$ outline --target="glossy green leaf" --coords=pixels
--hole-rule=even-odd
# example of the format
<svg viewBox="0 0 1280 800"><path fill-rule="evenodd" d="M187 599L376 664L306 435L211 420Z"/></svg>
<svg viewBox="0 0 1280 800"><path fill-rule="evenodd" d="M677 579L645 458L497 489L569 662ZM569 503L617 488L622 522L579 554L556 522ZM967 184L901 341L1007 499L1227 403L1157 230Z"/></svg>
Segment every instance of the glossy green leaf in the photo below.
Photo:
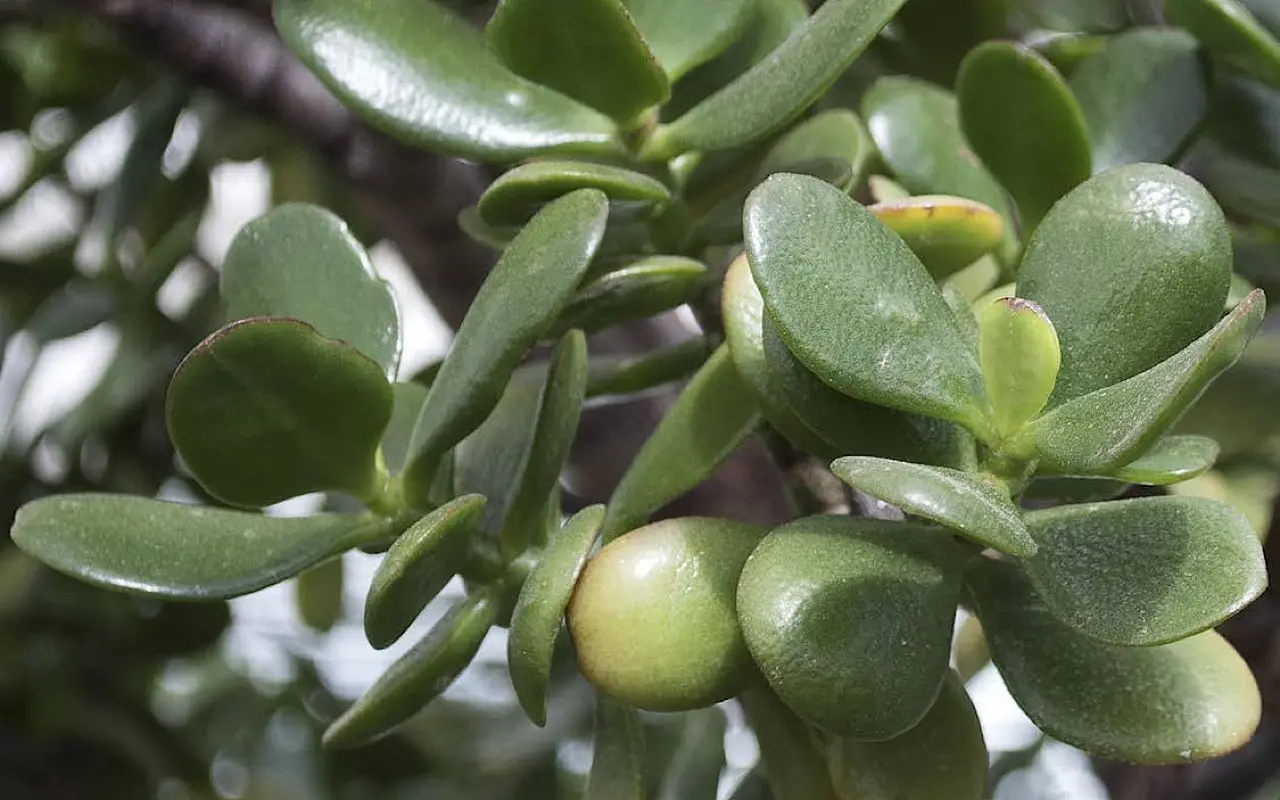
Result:
<svg viewBox="0 0 1280 800"><path fill-rule="evenodd" d="M990 42L977 47L963 61L956 86L961 122L967 141L1016 202L1024 231L1033 231L1056 201L1092 174L1089 137L1084 116L1064 79L1050 63L1028 47L1006 42Z"/></svg>
<svg viewBox="0 0 1280 800"><path fill-rule="evenodd" d="M756 736L760 752L760 766L767 777L768 788L760 800L839 800L835 794L813 729L803 721L763 682L758 682L742 693L739 700L748 723Z"/></svg>
<svg viewBox="0 0 1280 800"><path fill-rule="evenodd" d="M541 210L504 252L472 303L435 380L414 431L404 480L409 499L424 497L441 455L478 427L492 411L520 360L556 319L581 280L601 240L606 222L607 198L597 190L580 190L558 199Z"/></svg>
<svg viewBox="0 0 1280 800"><path fill-rule="evenodd" d="M593 759L583 796L584 800L645 800L647 794L645 786L644 733L638 712L598 693L596 701Z"/></svg>
<svg viewBox="0 0 1280 800"><path fill-rule="evenodd" d="M1185 435L1164 437L1140 457L1113 473L1116 478L1133 483L1149 485L1170 485L1192 478L1210 469L1216 461L1220 448L1216 441L1205 436Z"/></svg>
<svg viewBox="0 0 1280 800"><path fill-rule="evenodd" d="M397 475L403 468L413 429L420 413L428 392L428 387L416 382L398 382L393 385L393 408L391 417L383 433L381 444L381 452L383 461L390 474Z"/></svg>
<svg viewBox="0 0 1280 800"><path fill-rule="evenodd" d="M764 297L766 308L790 351L825 382L845 394L885 406L955 421L972 428L981 428L982 381L977 362L928 273L899 237L891 233L868 211L835 188L809 177L776 174L759 186L747 201L744 223L753 275Z"/></svg>
<svg viewBox="0 0 1280 800"><path fill-rule="evenodd" d="M1183 31L1174 29L1140 28L1112 37L1098 54L1086 60L1071 77L1070 84L1088 126L1094 172L1101 172L1120 165L1144 162L1168 162L1177 155L1202 121L1208 106L1207 77L1196 40Z"/></svg>
<svg viewBox="0 0 1280 800"><path fill-rule="evenodd" d="M949 645L965 551L945 531L920 525L845 517L808 517L774 530L747 560L738 588L738 611L747 645L773 689L800 717L830 733L877 741L898 736L920 721L936 699L949 659Z"/></svg>
<svg viewBox="0 0 1280 800"><path fill-rule="evenodd" d="M642 150L642 156L651 160L666 160L687 151L718 150L758 141L780 129L808 108L844 71L897 12L905 0L834 0L826 3L800 25L765 59L674 121L656 128Z"/></svg>
<svg viewBox="0 0 1280 800"><path fill-rule="evenodd" d="M499 605L488 593L481 592L459 600L435 625L423 639L391 665L374 684L325 731L322 745L331 749L354 748L382 737L410 719L447 688L471 662L498 615Z"/></svg>
<svg viewBox="0 0 1280 800"><path fill-rule="evenodd" d="M960 289L950 283L941 285L941 293L944 300L950 308L963 335L975 350L979 347L980 339L980 330L977 318L974 311L974 306Z"/></svg>
<svg viewBox="0 0 1280 800"><path fill-rule="evenodd" d="M543 160L520 165L502 175L487 188L478 202L477 211L486 224L500 228L523 225L545 205L561 196L583 188L594 188L606 193L615 212L625 212L633 216L649 213L671 201L671 191L664 185L650 176L619 167L580 161Z"/></svg>
<svg viewBox="0 0 1280 800"><path fill-rule="evenodd" d="M1223 214L1207 191L1192 178L1166 166L1143 164L1115 168L1084 183L1058 204L1032 237L1018 274L1017 296L1037 302L1053 323L1061 345L1061 367L1050 406L1123 381L1175 354L1211 327L1220 318L1231 275L1231 243Z"/></svg>
<svg viewBox="0 0 1280 800"><path fill-rule="evenodd" d="M1189 30L1215 58L1236 69L1280 88L1280 42L1262 26L1246 6L1237 0L1165 0L1164 7L1165 15L1171 23Z"/></svg>
<svg viewBox="0 0 1280 800"><path fill-rule="evenodd" d="M364 627L367 639L376 649L383 649L396 642L411 625L425 607L466 564L469 554L469 539L473 535L486 501L482 495L469 494L451 501L419 520L396 540L379 566L370 586L364 609Z"/></svg>
<svg viewBox="0 0 1280 800"><path fill-rule="evenodd" d="M1034 555L1037 546L1022 521L1018 508L1011 500L1008 489L979 474L876 458L844 457L831 463L831 471L848 485L900 508L906 513L939 523L986 547L992 547L1021 558Z"/></svg>
<svg viewBox="0 0 1280 800"><path fill-rule="evenodd" d="M220 289L232 320L261 316L282 316L298 319L315 327L321 334L346 343L381 364L389 377L394 377L401 350L399 318L390 287L377 276L368 255L340 218L320 207L292 204L280 206L245 226L235 237L221 268Z"/></svg>
<svg viewBox="0 0 1280 800"><path fill-rule="evenodd" d="M673 81L724 51L737 37L750 20L753 2L748 0L622 0L659 63Z"/></svg>
<svg viewBox="0 0 1280 800"><path fill-rule="evenodd" d="M1058 617L1086 635L1115 645L1148 646L1176 641L1216 626L1259 596L1268 583L1261 547L1248 521L1224 503L1190 497L1148 497L1130 500L1068 506L1026 514L1025 521L1039 547L1035 555L1021 561L1045 605Z"/></svg>
<svg viewBox="0 0 1280 800"><path fill-rule="evenodd" d="M980 363L997 435L1006 436L1014 434L1043 409L1052 394L1060 364L1060 347L1053 324L1036 303L1017 297L996 299L982 308L980 320Z"/></svg>
<svg viewBox="0 0 1280 800"><path fill-rule="evenodd" d="M607 398L629 396L689 377L701 367L715 350L716 340L710 337L700 337L652 351L640 356L593 359L589 365L586 394L587 398Z"/></svg>
<svg viewBox="0 0 1280 800"><path fill-rule="evenodd" d="M607 155L623 151L613 124L608 118L555 91L530 83L507 70L487 45L482 34L463 19L435 3L422 0L383 0L373 3L344 0L274 0L273 9L276 26L286 45L349 107L370 124L412 144L453 155L485 161L508 162L539 153L560 152Z"/></svg>
<svg viewBox="0 0 1280 800"><path fill-rule="evenodd" d="M1013 447L1040 455L1040 472L1071 475L1108 474L1140 456L1176 421L1214 378L1238 359L1261 323L1266 304L1260 290L1256 290L1214 328L1173 357L1125 381L1069 401L1043 415L1026 428Z"/></svg>
<svg viewBox="0 0 1280 800"><path fill-rule="evenodd" d="M1004 221L996 211L975 201L940 195L925 195L871 205L867 208L881 223L900 236L936 280L947 278L997 248L1005 235Z"/></svg>
<svg viewBox="0 0 1280 800"><path fill-rule="evenodd" d="M603 112L623 124L631 124L643 110L664 102L671 94L667 77L621 0L504 0L496 9L486 28L487 40L504 63L518 75L559 92Z"/></svg>
<svg viewBox="0 0 1280 800"><path fill-rule="evenodd" d="M580 288L567 305L552 330L557 331L578 328L590 333L615 324L649 317L692 301L705 292L711 282L711 276L706 266L699 261L679 256L650 256L593 279Z"/></svg>
<svg viewBox="0 0 1280 800"><path fill-rule="evenodd" d="M391 415L393 392L379 365L351 347L320 335L311 327L296 320L261 318L231 324L217 331L189 353L173 376L167 395L166 420L171 439L184 464L210 494L232 505L264 506L310 492L339 489L361 498L373 497L382 487L375 461L379 439Z"/></svg>
<svg viewBox="0 0 1280 800"><path fill-rule="evenodd" d="M499 540L502 553L509 558L518 557L529 545L542 540L541 513L559 482L562 469L577 430L587 379L587 343L581 331L573 330L564 336L553 351L539 399L536 425L532 429L527 458L521 471L521 477L505 508Z"/></svg>
<svg viewBox="0 0 1280 800"><path fill-rule="evenodd" d="M725 751L726 717L720 709L715 707L686 713L683 729L671 762L665 774L656 800L692 800L696 798L711 798L716 796L721 775L726 765Z"/></svg>
<svg viewBox="0 0 1280 800"><path fill-rule="evenodd" d="M721 346L689 382L635 457L610 498L602 534L605 543L643 523L650 514L689 491L708 477L742 442L758 426L759 414L752 393L739 376L726 346Z"/></svg>
<svg viewBox="0 0 1280 800"><path fill-rule="evenodd" d="M960 128L958 104L954 95L931 84L908 77L894 76L880 79L865 94L862 101L862 116L880 153L896 179L912 195L942 194L962 197L977 201L997 211L1009 225L1013 218L1005 192L973 153Z"/></svg>
<svg viewBox="0 0 1280 800"><path fill-rule="evenodd" d="M1206 632L1176 643L1154 647L1132 648L1103 644L1074 631L1051 614L1015 565L981 558L967 575L996 665L1015 700L1039 728L1055 738L1096 755L1138 763L1182 763L1222 755L1246 743L1258 724L1260 709L1258 689L1247 664L1216 632Z"/></svg>
<svg viewBox="0 0 1280 800"><path fill-rule="evenodd" d="M94 585L141 594L188 600L211 600L245 595L275 584L340 553L386 536L393 531L393 521L364 514L327 514L298 518L267 517L254 513L163 502L124 495L66 494L36 500L20 508L10 533L16 545L53 568Z"/></svg>
<svg viewBox="0 0 1280 800"><path fill-rule="evenodd" d="M937 700L919 724L900 736L888 741L868 742L847 738L834 738L825 745L829 769L837 795L852 800L982 800L986 795L988 755L978 716L961 680L952 672L944 681Z"/></svg>
<svg viewBox="0 0 1280 800"><path fill-rule="evenodd" d="M756 183L777 172L798 171L793 167L822 159L833 159L850 164L850 182L839 187L848 191L861 181L874 154L874 146L866 129L856 114L846 109L829 109L818 113L789 129L768 151L756 171Z"/></svg>
<svg viewBox="0 0 1280 800"><path fill-rule="evenodd" d="M299 574L295 580L295 600L299 618L308 628L319 633L326 633L332 629L343 614L344 569L342 558L338 557L321 563Z"/></svg>
<svg viewBox="0 0 1280 800"><path fill-rule="evenodd" d="M513 613L508 640L508 661L512 683L521 706L536 725L546 725L548 687L555 643L561 629L563 617L579 577L597 538L605 507L596 505L584 509L573 516L562 529L551 534L548 544L522 587Z"/></svg>

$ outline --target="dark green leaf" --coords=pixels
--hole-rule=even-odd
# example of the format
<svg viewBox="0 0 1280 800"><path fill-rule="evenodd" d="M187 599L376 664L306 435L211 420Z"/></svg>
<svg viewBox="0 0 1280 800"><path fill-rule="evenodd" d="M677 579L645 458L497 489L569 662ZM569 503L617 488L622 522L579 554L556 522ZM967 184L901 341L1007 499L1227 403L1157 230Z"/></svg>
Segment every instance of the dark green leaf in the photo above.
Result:
<svg viewBox="0 0 1280 800"><path fill-rule="evenodd" d="M488 593L481 592L460 600L442 617L422 640L390 666L368 691L324 731L323 744L326 748L343 749L357 747L380 738L410 719L448 687L471 662L498 615L499 606Z"/></svg>
<svg viewBox="0 0 1280 800"><path fill-rule="evenodd" d="M1035 554L1036 546L1009 495L1008 488L974 473L875 458L845 457L830 464L832 472L850 486L899 507L908 514L925 518L955 530L981 545L998 549L1023 559Z"/></svg>
<svg viewBox="0 0 1280 800"><path fill-rule="evenodd" d="M1046 476L1032 478L1022 496L1023 501L1041 507L1047 504L1058 505L1100 501L1118 498L1130 488L1131 484L1123 481L1105 478Z"/></svg>
<svg viewBox="0 0 1280 800"><path fill-rule="evenodd" d="M634 216L639 212L647 213L671 201L671 191L660 182L646 175L619 167L579 161L544 160L524 164L505 173L489 186L479 200L477 210L486 224L499 228L523 225L545 204L573 191L584 188L594 188L606 193L615 210L628 212Z"/></svg>
<svg viewBox="0 0 1280 800"><path fill-rule="evenodd" d="M641 356L630 357L593 359L589 365L586 393L587 398L626 397L688 377L703 365L715 350L715 339L700 337L656 350Z"/></svg>
<svg viewBox="0 0 1280 800"><path fill-rule="evenodd" d="M912 72L941 85L952 86L960 63L966 53L984 41L1007 37L1011 1L1007 0L911 0L895 18L894 23L897 33L894 43L911 58Z"/></svg>
<svg viewBox="0 0 1280 800"><path fill-rule="evenodd" d="M560 313L581 280L601 240L606 222L607 198L597 190L579 190L552 202L536 215L503 254L472 303L435 380L414 431L404 478L407 495L414 502L425 495L441 456L480 425L496 405L517 364Z"/></svg>
<svg viewBox="0 0 1280 800"><path fill-rule="evenodd" d="M321 563L300 573L295 580L295 598L299 617L306 626L319 633L329 632L341 617L343 612L344 568L341 556Z"/></svg>
<svg viewBox="0 0 1280 800"><path fill-rule="evenodd" d="M1099 53L1084 62L1069 81L1089 129L1093 169L1096 173L1125 164L1144 162L1167 162L1181 151L1186 141L1199 126L1208 106L1207 79L1196 40L1183 31L1171 29L1139 28L1111 38Z"/></svg>
<svg viewBox="0 0 1280 800"><path fill-rule="evenodd" d="M657 800L694 800L698 798L712 798L716 796L720 778L725 765L725 736L727 724L724 713L715 707L686 713L684 727L674 756L666 771Z"/></svg>
<svg viewBox="0 0 1280 800"><path fill-rule="evenodd" d="M507 70L487 45L482 34L459 17L428 0L382 0L375 4L333 0L274 0L275 23L285 44L346 104L369 123L408 142L452 155L504 163L539 153L562 152L609 155L623 151L610 119L556 92L524 80Z"/></svg>
<svg viewBox="0 0 1280 800"><path fill-rule="evenodd" d="M392 414L381 439L381 452L383 461L390 474L397 475L403 468L413 428L416 423L427 395L428 387L416 382L398 382L393 385L394 398Z"/></svg>
<svg viewBox="0 0 1280 800"><path fill-rule="evenodd" d="M673 81L722 52L737 38L749 21L754 3L750 0L622 0L659 63Z"/></svg>
<svg viewBox="0 0 1280 800"><path fill-rule="evenodd" d="M643 800L647 797L644 774L644 746L643 729L637 711L597 693L595 719L594 753L585 791L583 795L584 800Z"/></svg>
<svg viewBox="0 0 1280 800"><path fill-rule="evenodd" d="M497 8L486 29L488 40L502 61L516 74L555 90L603 112L623 124L630 124L646 109L664 102L671 94L667 77L621 0L504 0Z"/></svg>
<svg viewBox="0 0 1280 800"><path fill-rule="evenodd" d="M1168 436L1157 441L1153 447L1137 459L1127 464L1113 474L1116 478L1133 483L1149 485L1168 485L1191 479L1211 468L1218 456L1219 446L1217 442L1204 436Z"/></svg>
<svg viewBox="0 0 1280 800"><path fill-rule="evenodd" d="M996 211L975 201L940 195L922 195L894 201L878 203L867 208L881 223L900 236L920 260L935 280L942 280L968 266L1000 245L1005 235L1005 223Z"/></svg>
<svg viewBox="0 0 1280 800"><path fill-rule="evenodd" d="M765 539L747 561L738 588L738 610L748 647L773 690L802 718L827 732L874 740L896 737L920 721L936 699L946 668L964 555L970 551L955 544L948 532L920 525L845 517L809 517L778 528Z"/></svg>
<svg viewBox="0 0 1280 800"><path fill-rule="evenodd" d="M632 263L590 281L576 292L551 330L556 332L573 328L578 328L589 333L630 320L647 318L695 299L705 292L711 282L711 276L706 266L699 261L679 256L652 256Z"/></svg>
<svg viewBox="0 0 1280 800"><path fill-rule="evenodd" d="M1084 183L1060 202L1032 237L1018 275L1017 296L1037 302L1054 325L1061 345L1061 366L1050 407L1134 376L1180 351L1214 324L1221 315L1231 276L1231 242L1222 212L1207 191L1187 175L1162 165L1141 164L1115 168Z"/></svg>
<svg viewBox="0 0 1280 800"><path fill-rule="evenodd" d="M962 126L967 141L1016 202L1025 233L1035 229L1053 204L1092 173L1088 132L1084 118L1064 79L1048 61L1026 46L1004 42L989 42L973 50L964 60L956 84Z"/></svg>
<svg viewBox="0 0 1280 800"><path fill-rule="evenodd" d="M899 237L891 233L868 211L835 188L809 177L776 174L756 189L748 200L744 221L752 270L768 311L788 349L826 383L849 396L899 409L955 421L975 430L984 428L982 380L975 355L958 329L952 315L927 272Z"/></svg>
<svg viewBox="0 0 1280 800"><path fill-rule="evenodd" d="M396 374L401 347L398 312L389 286L378 277L366 252L342 220L330 212L314 206L291 204L277 208L243 227L234 240L221 268L220 288L231 320L262 316L283 316L298 319L315 327L324 336L343 341L379 363L390 378Z"/></svg>
<svg viewBox="0 0 1280 800"><path fill-rule="evenodd" d="M555 643L561 629L563 616L583 568L597 539L605 508L596 504L573 515L563 528L551 534L547 546L523 585L513 613L508 640L508 661L512 683L521 706L536 725L546 725L548 687Z"/></svg>
<svg viewBox="0 0 1280 800"><path fill-rule="evenodd" d="M797 166L824 159L832 159L850 165L849 181L839 187L847 191L852 190L863 178L874 154L874 146L861 120L851 111L844 109L829 109L816 114L791 128L769 149L756 172L755 183L777 172L799 172Z"/></svg>
<svg viewBox="0 0 1280 800"><path fill-rule="evenodd" d="M172 378L167 397L166 422L176 450L197 481L213 496L233 505L264 506L298 495L325 490L341 490L366 500L377 496L383 486L375 461L381 435L392 413L393 392L380 366L348 345L324 337L304 323L286 319L261 318L230 324L213 334L188 354Z"/></svg>
<svg viewBox="0 0 1280 800"><path fill-rule="evenodd" d="M760 767L769 780L764 800L839 800L832 788L824 760L818 751L813 729L803 721L763 682L758 682L743 692L739 699L748 722L756 735L760 751Z"/></svg>
<svg viewBox="0 0 1280 800"><path fill-rule="evenodd" d="M979 559L967 575L995 663L1014 698L1039 729L1064 742L1100 756L1139 763L1180 763L1215 757L1240 747L1251 737L1258 723L1260 707L1258 690L1248 666L1218 634L1210 631L1170 645L1137 648L1121 647L1096 642L1055 619L1014 564Z"/></svg>
<svg viewBox="0 0 1280 800"><path fill-rule="evenodd" d="M100 204L94 213L102 222L108 247L114 247L118 236L128 227L137 224L162 175L165 152L170 143L178 117L190 100L191 90L185 82L171 75L158 80L145 91L133 108L133 120L136 126L136 132L127 150L117 178L99 197Z"/></svg>
<svg viewBox="0 0 1280 800"><path fill-rule="evenodd" d="M1165 0L1164 12L1171 23L1188 29L1215 58L1236 69L1280 88L1280 42L1259 23L1246 6L1237 0Z"/></svg>
<svg viewBox="0 0 1280 800"><path fill-rule="evenodd" d="M806 109L837 79L901 7L905 0L830 0L798 27L766 59L671 123L657 127L646 143L641 154L651 160L666 160L687 151L718 150L758 141L779 130Z"/></svg>
<svg viewBox="0 0 1280 800"><path fill-rule="evenodd" d="M370 586L364 610L364 627L367 639L377 649L386 648L399 639L426 606L466 564L469 553L469 541L475 530L486 501L482 495L469 494L447 503L416 522L396 540L379 566Z"/></svg>
<svg viewBox="0 0 1280 800"><path fill-rule="evenodd" d="M169 503L122 495L66 494L34 501L21 508L11 530L14 542L25 551L58 570L98 586L142 594L190 600L211 600L248 594L280 582L317 563L393 532L393 522L370 515L326 514L301 518L278 518L247 512Z"/></svg>

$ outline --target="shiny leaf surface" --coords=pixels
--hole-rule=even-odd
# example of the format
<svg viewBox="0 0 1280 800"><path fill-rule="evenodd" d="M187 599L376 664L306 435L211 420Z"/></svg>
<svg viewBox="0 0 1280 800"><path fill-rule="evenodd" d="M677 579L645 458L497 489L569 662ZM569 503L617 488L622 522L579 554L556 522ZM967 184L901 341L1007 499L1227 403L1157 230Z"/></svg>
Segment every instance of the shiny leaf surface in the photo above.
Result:
<svg viewBox="0 0 1280 800"><path fill-rule="evenodd" d="M993 209L971 200L941 195L923 195L871 205L867 209L883 224L902 238L935 280L942 280L976 261L999 246L1005 233L1004 220Z"/></svg>
<svg viewBox="0 0 1280 800"><path fill-rule="evenodd" d="M749 0L622 0L659 63L673 81L724 51L741 32L750 19L753 3Z"/></svg>
<svg viewBox="0 0 1280 800"><path fill-rule="evenodd" d="M1138 458L1113 473L1116 478L1133 483L1149 485L1170 485L1192 478L1210 469L1214 464L1219 452L1219 444L1214 440L1204 436L1185 435L1163 437L1154 446Z"/></svg>
<svg viewBox="0 0 1280 800"><path fill-rule="evenodd" d="M1002 436L1014 434L1043 409L1053 391L1060 364L1060 347L1053 324L1036 303L1020 298L1011 297L994 300L982 309L980 319L980 363L997 433Z"/></svg>
<svg viewBox="0 0 1280 800"><path fill-rule="evenodd" d="M670 190L660 182L646 175L619 167L578 161L544 160L520 165L502 175L490 184L478 201L477 212L486 224L500 228L523 225L547 203L579 189L592 188L602 191L610 198L612 209L633 214L646 213L669 202L671 198Z"/></svg>
<svg viewBox="0 0 1280 800"><path fill-rule="evenodd" d="M707 266L697 260L676 256L652 256L632 263L594 279L582 286L568 303L553 330L577 328L589 333L626 321L646 318L679 306L700 296L712 281Z"/></svg>

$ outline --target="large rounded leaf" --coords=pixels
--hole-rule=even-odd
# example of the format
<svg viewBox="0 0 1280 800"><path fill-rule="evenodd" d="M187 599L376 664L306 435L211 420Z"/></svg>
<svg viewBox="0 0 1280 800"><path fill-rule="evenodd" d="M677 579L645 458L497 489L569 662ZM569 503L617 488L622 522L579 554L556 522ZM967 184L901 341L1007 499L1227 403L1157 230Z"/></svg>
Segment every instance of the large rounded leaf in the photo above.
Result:
<svg viewBox="0 0 1280 800"><path fill-rule="evenodd" d="M622 0L657 61L673 81L724 51L742 31L750 20L754 5L753 0Z"/></svg>
<svg viewBox="0 0 1280 800"><path fill-rule="evenodd" d="M394 522L371 515L328 514L299 518L273 518L254 513L163 502L124 495L65 494L32 501L19 510L10 535L20 548L61 572L101 587L175 599L210 600L244 595L288 579L307 568L347 550L379 540L394 532Z"/></svg>
<svg viewBox="0 0 1280 800"><path fill-rule="evenodd" d="M1187 28L1214 57L1239 70L1280 88L1280 43L1239 0L1165 0L1165 13L1171 23Z"/></svg>
<svg viewBox="0 0 1280 800"><path fill-rule="evenodd" d="M844 193L816 179L793 175L775 175L759 186L748 199L744 221L751 266L768 311L788 349L825 382L849 396L899 409L955 421L972 428L984 428L982 379L974 353L961 334L950 311L924 267L901 240Z"/></svg>
<svg viewBox="0 0 1280 800"><path fill-rule="evenodd" d="M1035 555L1022 561L1034 586L1052 613L1088 636L1117 645L1149 646L1183 639L1221 623L1259 596L1268 583L1261 546L1248 521L1225 503L1190 497L1150 497L1123 501L1068 506L1026 514L1026 524L1039 548Z"/></svg>
<svg viewBox="0 0 1280 800"><path fill-rule="evenodd" d="M174 374L167 396L166 419L172 442L186 466L208 492L228 504L261 507L301 494L329 490L344 491L361 498L371 498L382 488L375 461L381 435L391 415L393 393L380 365L347 345L321 336L314 328L295 320L259 318L232 324L220 329L191 351Z"/></svg>
<svg viewBox="0 0 1280 800"><path fill-rule="evenodd" d="M1206 190L1192 178L1167 166L1143 164L1116 168L1086 181L1058 204L1032 237L1018 275L1017 295L1038 302L1055 327L1061 346L1061 366L1051 406L1125 380L1180 351L1212 326L1220 317L1230 282L1232 257L1229 233L1221 210Z"/></svg>
<svg viewBox="0 0 1280 800"><path fill-rule="evenodd" d="M1088 638L1055 618L1015 566L982 558L966 574L995 663L1015 700L1040 729L1057 739L1102 757L1152 764L1191 762L1222 755L1243 745L1252 736L1260 717L1260 696L1249 667L1222 637L1212 631L1163 646L1134 648L1104 644Z"/></svg>
<svg viewBox="0 0 1280 800"><path fill-rule="evenodd" d="M368 255L340 218L319 207L292 204L281 206L245 226L234 239L221 268L220 289L232 321L259 316L285 316L305 321L327 337L345 342L381 364L389 377L394 377L401 349L398 313L389 286L376 275Z"/></svg>
<svg viewBox="0 0 1280 800"><path fill-rule="evenodd" d="M488 187L478 202L477 211L486 224L497 227L522 225L547 203L578 189L593 188L605 192L611 200L611 210L620 215L644 214L671 201L671 192L666 186L648 175L609 165L575 161L543 160L521 165L503 174Z"/></svg>
<svg viewBox="0 0 1280 800"><path fill-rule="evenodd" d="M738 611L747 645L773 689L800 717L828 732L871 741L896 737L920 721L934 701L947 668L950 638L964 557L971 551L955 544L947 532L920 525L835 516L803 518L772 531L748 559L738 586Z"/></svg>
<svg viewBox="0 0 1280 800"><path fill-rule="evenodd" d="M276 25L284 42L343 102L371 124L413 144L463 157L504 163L546 151L612 155L623 151L612 122L606 117L554 91L529 82L508 71L489 48L482 34L462 19L429 0L380 0L376 3L341 0L276 0L273 4Z"/></svg>
<svg viewBox="0 0 1280 800"><path fill-rule="evenodd" d="M1016 201L1025 232L1033 230L1058 199L1090 176L1092 171L1087 128L1079 107L1060 73L1045 59L1026 46L1003 42L989 42L973 50L963 61L956 88L964 134L980 158Z"/></svg>
<svg viewBox="0 0 1280 800"><path fill-rule="evenodd" d="M492 411L520 360L552 324L579 284L603 236L608 208L607 197L596 189L582 189L554 201L537 214L509 246L477 294L434 381L414 432L404 479L409 498L416 500L425 495L440 456L479 426Z"/></svg>

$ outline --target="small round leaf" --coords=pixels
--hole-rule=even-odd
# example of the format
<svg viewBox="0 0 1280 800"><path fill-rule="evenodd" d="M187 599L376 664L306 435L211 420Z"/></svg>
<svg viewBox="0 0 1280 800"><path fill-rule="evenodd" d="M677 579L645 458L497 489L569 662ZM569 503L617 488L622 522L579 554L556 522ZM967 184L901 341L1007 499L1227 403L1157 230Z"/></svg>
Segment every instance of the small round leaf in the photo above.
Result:
<svg viewBox="0 0 1280 800"><path fill-rule="evenodd" d="M980 319L980 361L997 435L1004 437L1015 433L1044 408L1052 393L1060 365L1060 347L1053 324L1035 302L1008 296L989 303L982 309Z"/></svg>

